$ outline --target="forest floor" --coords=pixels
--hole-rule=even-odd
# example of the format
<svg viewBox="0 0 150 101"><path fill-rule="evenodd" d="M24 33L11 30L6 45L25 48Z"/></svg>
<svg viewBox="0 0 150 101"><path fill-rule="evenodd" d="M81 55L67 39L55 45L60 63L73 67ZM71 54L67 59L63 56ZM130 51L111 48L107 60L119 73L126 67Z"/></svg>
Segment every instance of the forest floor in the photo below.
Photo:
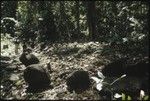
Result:
<svg viewBox="0 0 150 101"><path fill-rule="evenodd" d="M90 77L96 74L98 69L99 71L104 64L105 65L118 58L124 57L124 55L120 53L115 52L111 49L105 49L105 51L104 52L104 47L108 46L108 44L96 42L76 43L78 42L70 43L61 43L49 44L42 50L40 50L40 44L33 49L33 54L35 54L39 59L41 63L45 63L50 62L52 69L53 73L50 73L51 79L51 84L54 88L38 93L30 93L26 92L27 85L24 80L23 77L23 72L26 67L19 61L19 57L22 52L22 48L20 44L19 46L19 50L17 54L15 52L15 45L13 44L11 39L6 39L8 40L1 40L1 71L1 98L4 99L8 100L13 99L26 99L51 100L61 100L59 99L68 100L97 100L101 99L97 91L93 89L94 83L93 81L91 87L87 90L79 94L69 92L66 88L67 87L65 82L67 75L75 70L79 70L82 69L89 72L90 76ZM133 83L131 84L135 86L135 87L139 85L135 78ZM8 48L4 49L3 48L4 45L8 45Z"/></svg>

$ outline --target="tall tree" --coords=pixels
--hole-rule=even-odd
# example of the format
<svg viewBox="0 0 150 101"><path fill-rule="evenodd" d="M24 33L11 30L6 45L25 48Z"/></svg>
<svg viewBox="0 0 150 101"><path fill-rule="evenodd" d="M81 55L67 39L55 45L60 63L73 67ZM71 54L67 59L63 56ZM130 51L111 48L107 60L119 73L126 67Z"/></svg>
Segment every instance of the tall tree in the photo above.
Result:
<svg viewBox="0 0 150 101"><path fill-rule="evenodd" d="M77 29L76 27L77 31L77 36L75 37L79 38L80 34L80 28L79 19L80 21L79 16L80 18L79 9L79 1L76 1L76 23Z"/></svg>
<svg viewBox="0 0 150 101"><path fill-rule="evenodd" d="M65 6L64 6L65 5L65 2L62 1L59 1L59 4L60 4L60 8L59 8L60 9L60 19L59 20L60 20L60 23L59 23L59 31L60 31L60 34L62 38L65 40L67 40L67 25L66 25L66 21L65 20L67 20L67 19L65 19L66 18L66 14L65 14ZM64 19L65 19L65 20Z"/></svg>
<svg viewBox="0 0 150 101"><path fill-rule="evenodd" d="M51 5L52 7L52 2L51 1L47 1L46 4L46 8L45 13L43 17L43 23L45 34L44 32L45 36L44 39L49 40L47 41L52 41L53 42L54 40L55 42L58 36L56 33L56 27L54 21L54 17L52 12L52 8Z"/></svg>
<svg viewBox="0 0 150 101"><path fill-rule="evenodd" d="M95 41L96 39L96 34L97 36L96 31L95 17L96 19L95 13L96 15L95 1L88 1L87 4L87 19L89 30L89 32L90 40Z"/></svg>
<svg viewBox="0 0 150 101"><path fill-rule="evenodd" d="M33 16L33 14L34 16L33 11L35 7L33 1L27 1L25 5L26 7L26 17L24 18L25 22L24 20L24 25L22 31L24 39L25 42L29 42L29 39L31 42L32 38L31 40L33 33L33 29L34 25Z"/></svg>

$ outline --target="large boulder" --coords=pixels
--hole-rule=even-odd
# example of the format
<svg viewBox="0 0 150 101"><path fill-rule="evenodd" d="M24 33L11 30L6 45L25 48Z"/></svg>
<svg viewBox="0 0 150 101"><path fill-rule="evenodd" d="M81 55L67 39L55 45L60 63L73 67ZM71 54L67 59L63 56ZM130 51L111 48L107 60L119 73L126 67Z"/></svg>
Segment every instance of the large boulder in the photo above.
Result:
<svg viewBox="0 0 150 101"><path fill-rule="evenodd" d="M87 71L79 70L77 71L76 71L69 75L66 80L67 88L71 93L73 91L78 92L88 89L90 85L90 81L88 72Z"/></svg>
<svg viewBox="0 0 150 101"><path fill-rule="evenodd" d="M127 60L126 58L122 58L122 59L117 60L111 63L110 63L107 65L102 69L102 73L106 76L111 77L115 77L113 76L118 77L122 76L120 75L126 74L128 76L137 77L141 77L148 76L149 74L149 60L147 58L139 61L137 63L131 64L127 64Z"/></svg>
<svg viewBox="0 0 150 101"><path fill-rule="evenodd" d="M48 71L48 68L51 68L46 66L50 66L51 65L39 64L33 64L28 66L27 67L24 71L24 72L23 76L25 81L28 85L29 89L35 89L35 90L44 88L50 86L50 75Z"/></svg>
<svg viewBox="0 0 150 101"><path fill-rule="evenodd" d="M126 71L127 76L138 77L145 77L149 76L149 60L147 59L143 59L143 60L136 62L138 63L128 65L126 68L125 73Z"/></svg>
<svg viewBox="0 0 150 101"><path fill-rule="evenodd" d="M123 59L119 59L111 63L110 63L103 68L102 71L103 74L108 77L119 77L124 74L125 74L125 69L127 61L125 58L121 58Z"/></svg>

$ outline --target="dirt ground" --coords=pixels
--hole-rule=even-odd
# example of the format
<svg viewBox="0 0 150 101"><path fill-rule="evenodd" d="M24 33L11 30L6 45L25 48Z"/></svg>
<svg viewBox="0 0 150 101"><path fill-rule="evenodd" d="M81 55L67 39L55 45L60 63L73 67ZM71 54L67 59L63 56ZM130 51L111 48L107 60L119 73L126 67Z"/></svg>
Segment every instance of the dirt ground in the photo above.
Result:
<svg viewBox="0 0 150 101"><path fill-rule="evenodd" d="M34 54L39 58L40 62L41 63L45 63L50 62L52 69L53 73L50 73L51 79L51 84L53 88L37 93L30 93L26 92L27 85L24 80L23 77L23 72L26 67L19 61L19 57L22 52L22 48L20 43L19 48L19 50L17 54L15 52L15 46L10 39L7 43L2 41L1 52L1 98L4 99L25 99L52 100L62 100L60 99L67 100L98 100L102 99L97 90L94 89L94 83L91 79L92 84L89 89L79 94L69 92L66 88L66 77L75 70L79 70L81 69L89 72L90 76L96 75L97 71L97 70L101 70L103 66L118 58L120 58L126 56L118 52L115 52L109 48L104 51L103 48L110 45L102 43L97 42L77 43L78 42L70 43L64 43L48 44L45 48L41 50L40 48L40 44L37 45L33 50L33 54ZM131 90L134 89L138 89L141 80L140 79L142 78L129 78L131 79L126 79L119 82L119 84L116 84L115 87L121 90L125 88L125 87ZM8 44L8 48L4 49L3 48L2 46L6 44ZM115 78L113 78L108 79L111 80ZM126 85L130 85L130 87L128 86ZM115 92L113 93L117 93L119 92Z"/></svg>

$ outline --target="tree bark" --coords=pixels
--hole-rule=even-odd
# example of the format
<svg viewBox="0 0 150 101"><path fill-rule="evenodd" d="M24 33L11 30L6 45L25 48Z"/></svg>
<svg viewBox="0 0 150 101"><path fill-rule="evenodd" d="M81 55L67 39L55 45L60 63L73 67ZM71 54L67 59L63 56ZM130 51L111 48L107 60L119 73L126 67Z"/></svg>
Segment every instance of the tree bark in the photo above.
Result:
<svg viewBox="0 0 150 101"><path fill-rule="evenodd" d="M89 30L89 37L91 41L95 41L96 39L96 27L95 20L96 22L95 17L96 10L95 7L95 1L88 1L87 4L87 19Z"/></svg>
<svg viewBox="0 0 150 101"><path fill-rule="evenodd" d="M80 21L79 16L80 16L79 11L79 1L76 1L76 18L77 30L77 36L75 37L79 38L80 34L80 28L79 19Z"/></svg>

